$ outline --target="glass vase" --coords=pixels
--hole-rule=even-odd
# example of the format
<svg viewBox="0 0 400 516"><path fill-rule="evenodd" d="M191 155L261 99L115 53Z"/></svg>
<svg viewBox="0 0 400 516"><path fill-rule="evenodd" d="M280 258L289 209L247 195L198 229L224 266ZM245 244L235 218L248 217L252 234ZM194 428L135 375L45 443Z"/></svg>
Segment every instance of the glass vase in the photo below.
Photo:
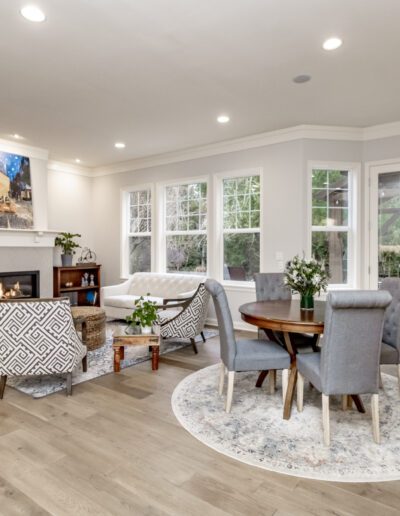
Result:
<svg viewBox="0 0 400 516"><path fill-rule="evenodd" d="M303 310L313 310L314 308L314 299L313 295L307 294L303 295L302 293L300 301L300 308Z"/></svg>

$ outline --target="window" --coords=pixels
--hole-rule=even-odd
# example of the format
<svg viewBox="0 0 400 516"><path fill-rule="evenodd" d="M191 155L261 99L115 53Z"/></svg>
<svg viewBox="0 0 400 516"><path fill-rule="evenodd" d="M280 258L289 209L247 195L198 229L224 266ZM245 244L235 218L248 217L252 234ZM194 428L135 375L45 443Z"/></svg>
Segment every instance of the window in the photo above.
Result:
<svg viewBox="0 0 400 516"><path fill-rule="evenodd" d="M351 172L347 170L312 169L312 228L311 251L313 256L319 261L323 261L330 276L329 283L341 285L352 283L350 263L352 234L351 230L352 220L352 203Z"/></svg>
<svg viewBox="0 0 400 516"><path fill-rule="evenodd" d="M128 252L129 256L128 265L129 274L136 272L147 272L151 270L151 241L152 223L151 200L151 189L141 189L143 190L132 191L128 193Z"/></svg>
<svg viewBox="0 0 400 516"><path fill-rule="evenodd" d="M223 259L224 269L223 276L225 280L248 281L253 281L253 274L260 271L260 175L250 175L242 177L223 178Z"/></svg>
<svg viewBox="0 0 400 516"><path fill-rule="evenodd" d="M189 184L171 185L165 187L165 208L166 248L166 272L192 272L205 274L207 270L207 182L194 182Z"/></svg>

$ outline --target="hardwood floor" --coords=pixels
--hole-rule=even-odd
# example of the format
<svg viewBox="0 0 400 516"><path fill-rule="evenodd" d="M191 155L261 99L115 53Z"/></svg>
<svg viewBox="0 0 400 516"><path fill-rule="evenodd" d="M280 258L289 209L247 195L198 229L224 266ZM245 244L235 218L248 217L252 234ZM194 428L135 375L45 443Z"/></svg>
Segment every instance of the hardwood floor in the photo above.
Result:
<svg viewBox="0 0 400 516"><path fill-rule="evenodd" d="M68 399L63 392L36 401L8 387L0 406L0 515L7 515L183 515L187 516L204 515L342 515L400 515L400 482L365 484L331 483L314 481L281 475L245 465L215 452L192 437L178 424L171 410L170 399L174 388L180 380L193 371L216 362L218 358L218 337L199 345L199 355L194 355L191 346L160 358L159 372L152 372L149 362L74 387L73 396Z"/></svg>

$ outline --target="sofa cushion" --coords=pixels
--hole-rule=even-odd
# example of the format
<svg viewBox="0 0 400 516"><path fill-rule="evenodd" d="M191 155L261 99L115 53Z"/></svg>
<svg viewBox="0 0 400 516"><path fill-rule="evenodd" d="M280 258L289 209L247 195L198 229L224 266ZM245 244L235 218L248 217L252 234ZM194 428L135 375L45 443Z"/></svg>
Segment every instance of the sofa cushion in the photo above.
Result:
<svg viewBox="0 0 400 516"><path fill-rule="evenodd" d="M104 305L119 308L134 309L135 305L134 302L141 296L135 295L117 295L113 296L109 296L104 298ZM162 298L150 296L142 296L147 300L153 301L160 305L162 304L163 300Z"/></svg>
<svg viewBox="0 0 400 516"><path fill-rule="evenodd" d="M128 294L137 296L149 294L163 299L172 298L178 298L182 293L189 292L197 289L198 285L205 280L205 277L200 275L155 273L135 273L131 278Z"/></svg>

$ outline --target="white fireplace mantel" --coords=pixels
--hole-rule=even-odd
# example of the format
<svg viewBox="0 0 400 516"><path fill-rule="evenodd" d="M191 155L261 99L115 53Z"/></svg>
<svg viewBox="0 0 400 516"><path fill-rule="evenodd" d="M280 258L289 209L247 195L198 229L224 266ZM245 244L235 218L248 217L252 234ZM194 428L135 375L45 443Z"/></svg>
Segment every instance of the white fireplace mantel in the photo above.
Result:
<svg viewBox="0 0 400 516"><path fill-rule="evenodd" d="M0 229L0 248L9 247L31 247L35 248L44 247L48 247L53 248L55 237L61 232L56 230L24 229Z"/></svg>

